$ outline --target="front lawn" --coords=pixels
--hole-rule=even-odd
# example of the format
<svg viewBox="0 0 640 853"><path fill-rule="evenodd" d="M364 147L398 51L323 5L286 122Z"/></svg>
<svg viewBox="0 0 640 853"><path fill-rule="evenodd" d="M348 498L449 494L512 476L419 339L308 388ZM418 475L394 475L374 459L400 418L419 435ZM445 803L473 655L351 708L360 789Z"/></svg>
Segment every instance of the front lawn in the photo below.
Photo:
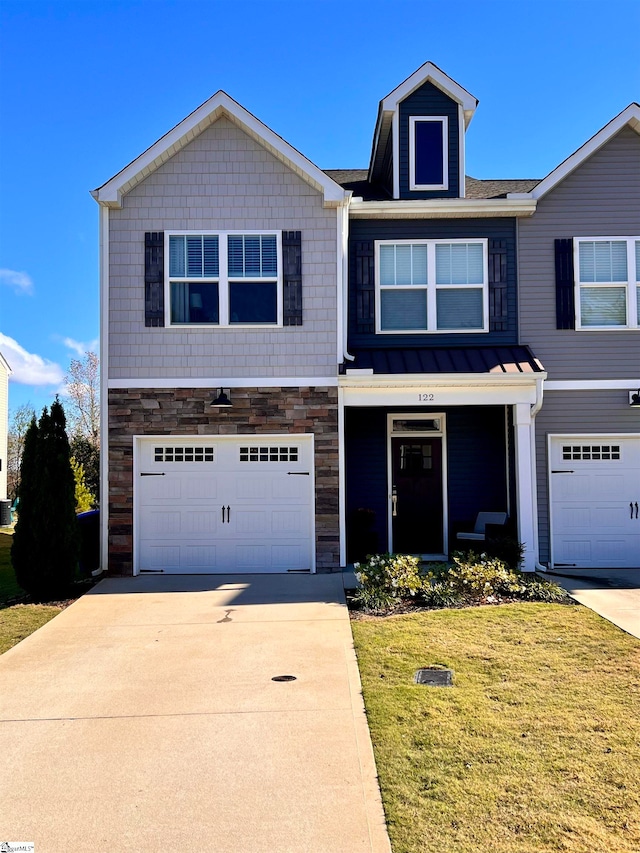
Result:
<svg viewBox="0 0 640 853"><path fill-rule="evenodd" d="M0 655L34 632L60 612L64 607L57 605L25 604L20 604L10 607L0 608Z"/></svg>
<svg viewBox="0 0 640 853"><path fill-rule="evenodd" d="M638 853L640 843L640 643L583 607L519 602L499 606L422 612L384 618L361 618L352 624L393 853L541 853L549 851ZM416 669L431 665L443 665L455 671L454 687L429 687L412 683Z"/></svg>

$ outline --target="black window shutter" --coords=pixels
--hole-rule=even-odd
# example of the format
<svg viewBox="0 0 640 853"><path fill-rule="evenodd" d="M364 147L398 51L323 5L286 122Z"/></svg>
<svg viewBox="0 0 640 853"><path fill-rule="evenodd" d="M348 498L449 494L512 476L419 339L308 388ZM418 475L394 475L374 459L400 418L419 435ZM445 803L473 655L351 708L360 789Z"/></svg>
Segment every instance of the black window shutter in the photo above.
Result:
<svg viewBox="0 0 640 853"><path fill-rule="evenodd" d="M365 334L374 333L375 309L375 278L374 241L354 241L355 282L356 304L356 326L357 332Z"/></svg>
<svg viewBox="0 0 640 853"><path fill-rule="evenodd" d="M555 240L556 309L557 329L575 329L575 302L573 248L573 238Z"/></svg>
<svg viewBox="0 0 640 853"><path fill-rule="evenodd" d="M507 278L507 245L505 240L489 240L488 249L489 304L489 311L490 331L507 331L508 323Z"/></svg>
<svg viewBox="0 0 640 853"><path fill-rule="evenodd" d="M283 326L299 326L303 324L302 309L302 286L301 263L301 231L282 231L283 284Z"/></svg>
<svg viewBox="0 0 640 853"><path fill-rule="evenodd" d="M145 237L145 326L150 327L164 326L164 232L146 232Z"/></svg>

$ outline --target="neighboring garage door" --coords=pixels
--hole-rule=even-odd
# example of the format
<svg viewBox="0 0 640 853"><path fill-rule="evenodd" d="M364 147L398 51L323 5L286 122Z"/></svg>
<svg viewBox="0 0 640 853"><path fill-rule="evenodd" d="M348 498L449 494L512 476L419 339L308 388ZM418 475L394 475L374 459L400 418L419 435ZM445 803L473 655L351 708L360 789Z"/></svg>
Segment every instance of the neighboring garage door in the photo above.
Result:
<svg viewBox="0 0 640 853"><path fill-rule="evenodd" d="M573 435L552 437L550 443L550 489L552 560L554 567L619 568L640 566L640 437Z"/></svg>
<svg viewBox="0 0 640 853"><path fill-rule="evenodd" d="M311 436L290 435L237 438L207 438L167 437L138 440L135 482L136 523L135 534L138 571L161 571L166 573L279 572L314 569L314 508L313 445Z"/></svg>

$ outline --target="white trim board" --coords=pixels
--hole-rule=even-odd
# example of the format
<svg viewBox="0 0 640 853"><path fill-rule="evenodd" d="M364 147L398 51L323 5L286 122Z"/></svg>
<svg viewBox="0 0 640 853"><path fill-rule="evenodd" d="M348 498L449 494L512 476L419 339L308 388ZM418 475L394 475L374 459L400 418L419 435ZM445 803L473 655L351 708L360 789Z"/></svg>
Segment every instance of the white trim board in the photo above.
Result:
<svg viewBox="0 0 640 853"><path fill-rule="evenodd" d="M544 384L545 391L571 391L594 390L637 390L640 386L640 378L636 379L624 379L616 380L612 379L574 380L546 380Z"/></svg>
<svg viewBox="0 0 640 853"><path fill-rule="evenodd" d="M169 389L196 389L203 388L218 389L223 386L228 388L263 387L336 387L339 380L335 377L258 377L236 378L215 377L211 378L169 378L165 377L129 378L116 378L108 380L108 389L144 389L148 388Z"/></svg>
<svg viewBox="0 0 640 853"><path fill-rule="evenodd" d="M353 198L349 207L349 217L355 219L371 218L380 219L388 218L397 219L504 217L529 217L535 213L537 202L527 196L523 199L478 199L472 198L398 199L383 201L365 201L360 197Z"/></svg>

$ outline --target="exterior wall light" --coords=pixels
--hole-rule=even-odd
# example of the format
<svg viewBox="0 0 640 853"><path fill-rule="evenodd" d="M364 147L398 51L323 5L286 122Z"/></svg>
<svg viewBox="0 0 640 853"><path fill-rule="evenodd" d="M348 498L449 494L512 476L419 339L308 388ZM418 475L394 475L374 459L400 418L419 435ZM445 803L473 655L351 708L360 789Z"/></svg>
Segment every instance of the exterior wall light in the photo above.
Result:
<svg viewBox="0 0 640 853"><path fill-rule="evenodd" d="M210 402L210 407L225 408L231 408L233 404L230 400L228 394L230 393L230 389L226 389L220 388L218 396Z"/></svg>
<svg viewBox="0 0 640 853"><path fill-rule="evenodd" d="M629 394L629 403L630 407L640 408L640 387L636 392L630 391Z"/></svg>

